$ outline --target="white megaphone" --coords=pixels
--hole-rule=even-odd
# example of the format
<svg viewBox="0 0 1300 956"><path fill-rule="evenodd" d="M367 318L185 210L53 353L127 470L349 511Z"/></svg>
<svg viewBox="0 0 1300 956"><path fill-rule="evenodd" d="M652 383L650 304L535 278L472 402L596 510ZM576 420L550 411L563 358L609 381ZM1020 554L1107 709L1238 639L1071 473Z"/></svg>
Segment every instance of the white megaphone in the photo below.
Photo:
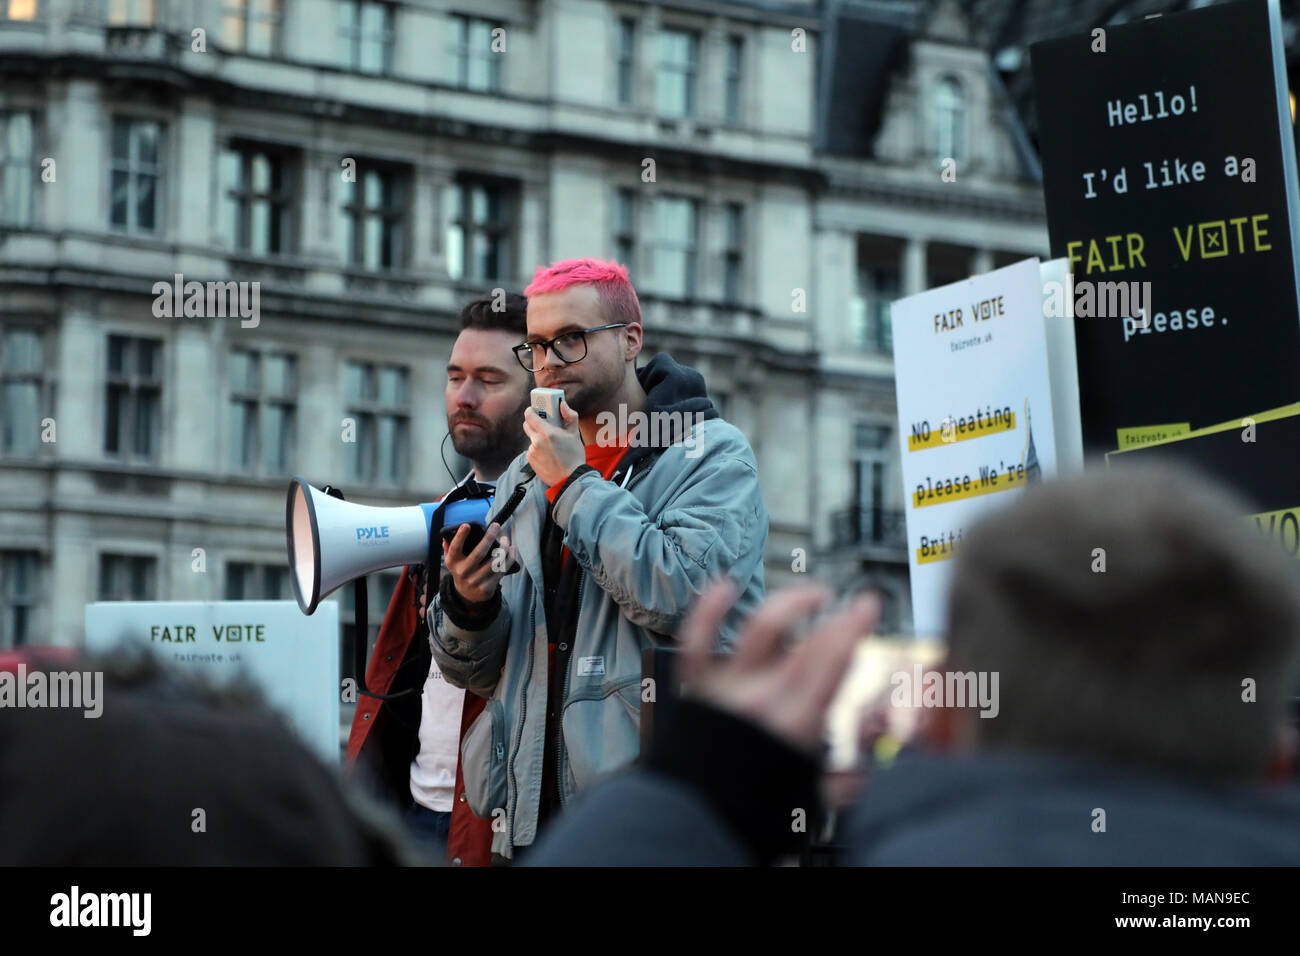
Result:
<svg viewBox="0 0 1300 956"><path fill-rule="evenodd" d="M295 598L305 615L313 614L321 599L347 582L377 570L424 562L427 558L432 521L440 503L433 502L397 507L366 506L337 499L295 476L289 485L286 509L288 559ZM489 501L479 498L476 510L486 514ZM472 505L467 500L455 504Z"/></svg>

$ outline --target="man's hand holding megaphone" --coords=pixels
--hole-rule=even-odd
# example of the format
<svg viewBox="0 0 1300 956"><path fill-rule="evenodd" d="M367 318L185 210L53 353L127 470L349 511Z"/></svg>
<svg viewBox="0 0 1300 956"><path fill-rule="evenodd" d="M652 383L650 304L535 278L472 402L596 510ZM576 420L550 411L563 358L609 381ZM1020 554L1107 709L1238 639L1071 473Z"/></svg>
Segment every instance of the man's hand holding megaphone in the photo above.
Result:
<svg viewBox="0 0 1300 956"><path fill-rule="evenodd" d="M502 579L514 565L518 558L518 551L509 541L508 536L501 534L502 526L494 521L486 529L480 542L466 555L463 550L470 529L469 525L461 525L452 539L443 543L444 561L458 595L465 601L471 603L485 603L494 596ZM505 553L500 559L494 559L494 553L499 546Z"/></svg>

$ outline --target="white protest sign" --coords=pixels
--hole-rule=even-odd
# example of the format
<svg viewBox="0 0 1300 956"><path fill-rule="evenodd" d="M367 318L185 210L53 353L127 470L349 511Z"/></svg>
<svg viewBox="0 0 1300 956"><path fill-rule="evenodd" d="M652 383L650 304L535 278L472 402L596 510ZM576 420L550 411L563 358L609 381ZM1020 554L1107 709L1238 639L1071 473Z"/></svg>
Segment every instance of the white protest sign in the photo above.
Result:
<svg viewBox="0 0 1300 956"><path fill-rule="evenodd" d="M1006 503L1030 482L1056 474L1057 467L1040 264L1032 259L894 302L891 315L914 625L917 636L936 637L943 633L951 562L966 530L982 512Z"/></svg>
<svg viewBox="0 0 1300 956"><path fill-rule="evenodd" d="M338 603L323 602L313 616L305 616L294 601L228 601L220 602L97 602L85 606L86 648L92 652L110 652L124 641L147 646L170 666L194 672L216 684L232 681L253 683L273 707L277 707L308 746L331 765L340 759L340 702Z"/></svg>

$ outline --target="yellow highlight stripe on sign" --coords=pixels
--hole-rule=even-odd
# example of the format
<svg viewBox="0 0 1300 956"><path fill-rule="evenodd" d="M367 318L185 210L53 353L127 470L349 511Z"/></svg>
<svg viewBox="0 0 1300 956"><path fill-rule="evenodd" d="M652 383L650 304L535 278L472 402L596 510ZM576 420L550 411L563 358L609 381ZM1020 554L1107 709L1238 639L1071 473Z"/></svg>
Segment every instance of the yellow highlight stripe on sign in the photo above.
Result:
<svg viewBox="0 0 1300 956"><path fill-rule="evenodd" d="M1002 425L977 427L975 423L970 423L963 429L959 427L954 419L945 419L946 422L951 422L950 428L946 429L942 426L937 430L931 430L929 438L913 434L908 437L908 452L923 450L995 434L1002 434L1016 430L1015 412L1011 412ZM951 436L945 438L945 433Z"/></svg>
<svg viewBox="0 0 1300 956"><path fill-rule="evenodd" d="M957 549L950 544L944 549L940 550L932 547L929 549L930 554L922 556L925 549L917 548L917 564L922 565L944 561L955 557Z"/></svg>
<svg viewBox="0 0 1300 956"><path fill-rule="evenodd" d="M986 484L981 478L973 478L968 485L953 483L952 490L946 490L946 483L936 484L932 490L923 489L912 493L912 501L915 508L927 507L958 500L963 500L1026 486L1027 479L1022 469L1014 472L995 472L996 482L990 481Z"/></svg>

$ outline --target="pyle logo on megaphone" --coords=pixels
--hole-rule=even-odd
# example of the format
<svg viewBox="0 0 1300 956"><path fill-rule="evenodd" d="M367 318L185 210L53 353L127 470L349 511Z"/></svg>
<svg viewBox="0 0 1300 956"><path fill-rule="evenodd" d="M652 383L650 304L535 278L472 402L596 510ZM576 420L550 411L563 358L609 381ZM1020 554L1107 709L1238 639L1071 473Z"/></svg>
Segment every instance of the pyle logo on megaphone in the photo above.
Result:
<svg viewBox="0 0 1300 956"><path fill-rule="evenodd" d="M376 544L382 539L389 539L389 526L383 526L361 527L356 528L356 536L358 541L363 543Z"/></svg>

